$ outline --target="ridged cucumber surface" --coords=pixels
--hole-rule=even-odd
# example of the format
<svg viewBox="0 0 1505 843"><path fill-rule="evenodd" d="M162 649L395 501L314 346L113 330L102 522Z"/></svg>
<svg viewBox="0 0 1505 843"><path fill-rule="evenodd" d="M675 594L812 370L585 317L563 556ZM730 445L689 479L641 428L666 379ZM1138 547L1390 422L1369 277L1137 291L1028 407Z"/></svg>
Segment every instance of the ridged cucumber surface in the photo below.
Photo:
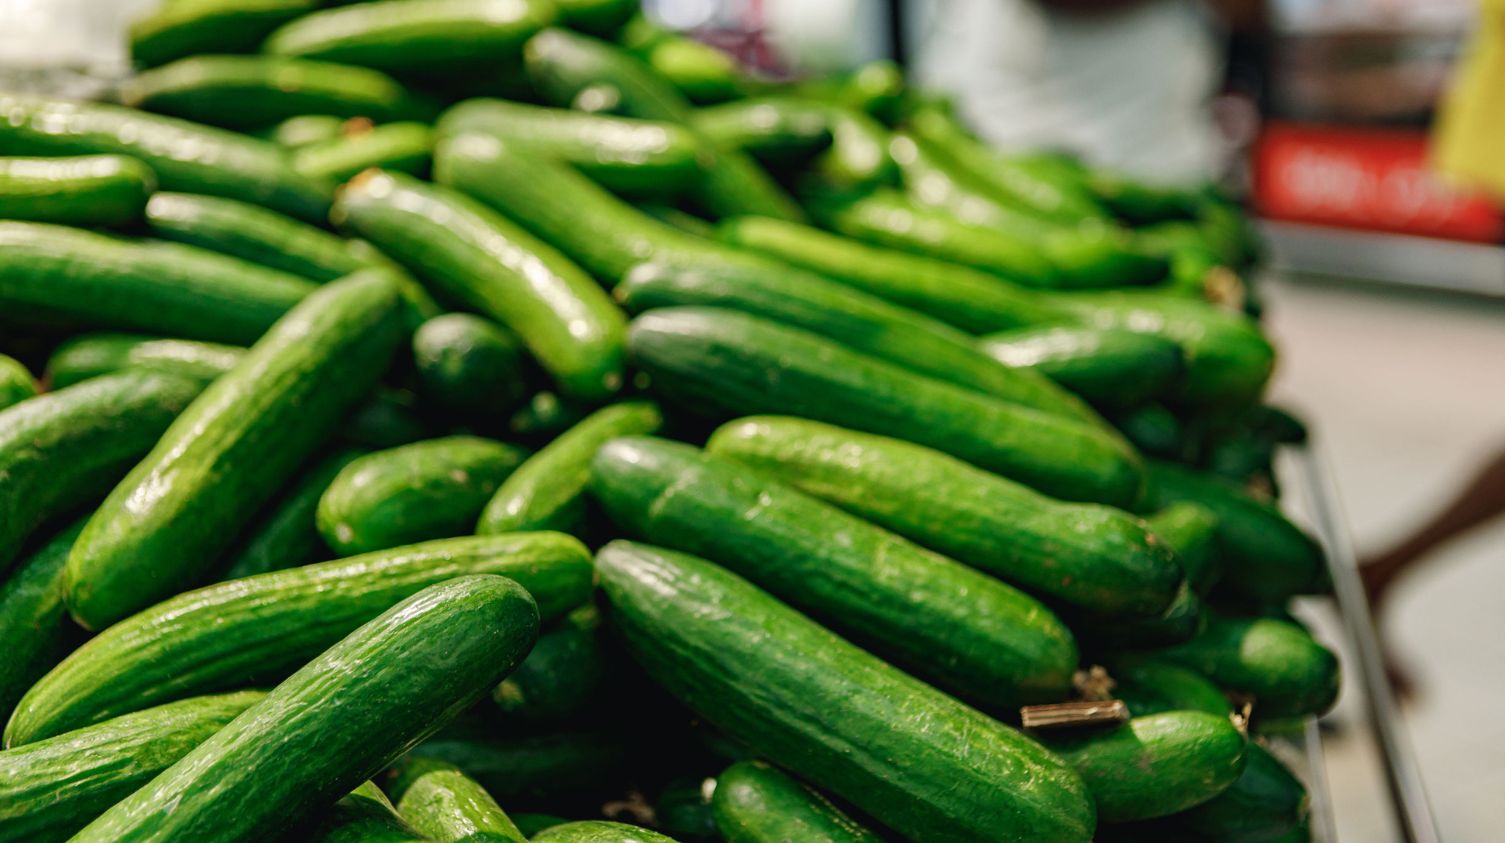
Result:
<svg viewBox="0 0 1505 843"><path fill-rule="evenodd" d="M0 718L8 719L17 702L29 687L68 654L81 637L69 622L63 600L63 567L70 549L84 522L78 520L45 540L21 560L16 570L0 581L0 650L7 654L0 664Z"/></svg>
<svg viewBox="0 0 1505 843"><path fill-rule="evenodd" d="M18 157L0 158L0 219L23 220L82 226L117 226L137 221L157 181L155 174L139 160L124 155L86 155L58 158Z"/></svg>
<svg viewBox="0 0 1505 843"><path fill-rule="evenodd" d="M428 125L416 122L398 122L371 127L355 132L348 132L337 138L311 143L292 151L293 168L308 178L343 183L365 170L372 167L423 177L430 172L434 133Z"/></svg>
<svg viewBox="0 0 1505 843"><path fill-rule="evenodd" d="M414 332L412 342L413 363L423 394L445 410L467 419L486 419L501 416L521 403L528 390L527 361L516 337L493 321L472 314L448 313L426 320Z"/></svg>
<svg viewBox="0 0 1505 843"><path fill-rule="evenodd" d="M522 833L486 790L453 765L435 759L417 758L403 769L394 790L397 795L398 813L427 839L444 843L527 843Z"/></svg>
<svg viewBox="0 0 1505 843"><path fill-rule="evenodd" d="M797 840L812 843L878 843L882 839L852 819L822 796L784 773L762 762L738 762L717 776L712 804L717 827L729 843L777 843Z"/></svg>
<svg viewBox="0 0 1505 843"><path fill-rule="evenodd" d="M306 833L291 835L305 843L423 843L429 839L410 825L396 810L386 796L374 783L367 781L342 798L317 817L312 829Z"/></svg>
<svg viewBox="0 0 1505 843"><path fill-rule="evenodd" d="M544 628L537 643L524 662L491 693L493 701L506 720L530 725L569 723L599 699L611 667L609 657L604 644L600 618L594 606L588 604L572 611L553 626Z"/></svg>
<svg viewBox="0 0 1505 843"><path fill-rule="evenodd" d="M550 827L531 838L538 843L678 843L662 834L637 826L608 821L576 821Z"/></svg>
<svg viewBox="0 0 1505 843"><path fill-rule="evenodd" d="M1246 762L1242 773L1232 785L1214 798L1166 820L1166 826L1184 834L1231 843L1270 843L1299 828L1310 815L1310 800L1306 789L1281 760L1256 741L1249 741L1246 750Z"/></svg>

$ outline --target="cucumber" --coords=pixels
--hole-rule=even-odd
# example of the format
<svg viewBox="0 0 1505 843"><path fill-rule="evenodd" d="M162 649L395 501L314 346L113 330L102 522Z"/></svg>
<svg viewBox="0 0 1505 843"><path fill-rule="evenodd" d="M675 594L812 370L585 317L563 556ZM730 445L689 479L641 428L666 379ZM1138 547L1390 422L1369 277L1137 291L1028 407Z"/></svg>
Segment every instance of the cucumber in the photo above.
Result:
<svg viewBox="0 0 1505 843"><path fill-rule="evenodd" d="M803 98L834 103L859 110L887 123L893 123L904 98L915 96L915 92L906 89L904 72L895 62L888 60L873 60L860 65L847 73L810 79L793 85L792 91Z"/></svg>
<svg viewBox="0 0 1505 843"><path fill-rule="evenodd" d="M589 477L591 460L602 445L615 437L656 433L664 422L659 409L651 402L633 401L606 407L580 421L529 458L503 482L482 511L475 530L482 535L531 530L550 529L578 533L585 526L586 510L585 492Z"/></svg>
<svg viewBox="0 0 1505 843"><path fill-rule="evenodd" d="M1267 843L1296 830L1306 821L1311 809L1306 789L1282 762L1256 741L1250 741L1246 749L1246 762L1242 773L1234 783L1215 798L1167 819L1166 825L1184 834L1231 843Z"/></svg>
<svg viewBox="0 0 1505 843"><path fill-rule="evenodd" d="M996 709L1060 699L1068 689L1079 653L1069 632L1043 605L1017 590L773 480L764 473L670 441L637 437L613 440L599 451L592 464L591 490L616 525L649 541L704 556L733 570L951 692Z"/></svg>
<svg viewBox="0 0 1505 843"><path fill-rule="evenodd" d="M284 150L270 142L185 121L116 106L0 94L0 154L57 156L108 153L137 157L156 174L158 186L165 190L217 195L262 205L311 222L323 222L330 204L329 185L300 177L291 167Z"/></svg>
<svg viewBox="0 0 1505 843"><path fill-rule="evenodd" d="M904 836L939 843L974 843L979 840L1086 841L1092 837L1095 817L1084 784L1069 766L1031 739L904 674L826 630L735 575L694 557L618 540L598 552L596 569L618 625L637 661L662 685L714 725L755 746L771 761L821 785Z"/></svg>
<svg viewBox="0 0 1505 843"><path fill-rule="evenodd" d="M1151 532L1166 543L1174 552L1177 562L1186 575L1188 585L1198 594L1204 596L1221 573L1221 561L1215 546L1219 520L1210 509L1191 501L1172 504L1148 517L1146 521Z"/></svg>
<svg viewBox="0 0 1505 843"><path fill-rule="evenodd" d="M235 693L191 698L146 709L0 753L0 842L44 843L67 840L85 824L165 770L264 696L261 691L243 691Z"/></svg>
<svg viewBox="0 0 1505 843"><path fill-rule="evenodd" d="M1176 813L1214 798L1235 783L1245 765L1245 738L1227 717L1196 711L1174 711L1133 718L1120 726L1059 736L1052 734L1044 738L1049 747L1079 770L1095 801L1100 822L1112 823L1142 820Z"/></svg>
<svg viewBox="0 0 1505 843"><path fill-rule="evenodd" d="M639 0L554 0L562 22L569 27L601 37L613 37L641 10Z"/></svg>
<svg viewBox="0 0 1505 843"><path fill-rule="evenodd" d="M294 149L319 141L335 139L341 136L347 127L347 123L362 124L366 121L359 117L352 121L331 115L306 114L289 118L271 127L256 132L257 136L271 140L284 147Z"/></svg>
<svg viewBox="0 0 1505 843"><path fill-rule="evenodd" d="M1319 714L1331 707L1339 691L1339 665L1333 653L1315 641L1307 631L1292 622L1271 618L1227 618L1211 613L1202 632L1190 641L1159 651L1159 656L1202 673L1222 687L1253 696L1257 715L1266 718Z"/></svg>
<svg viewBox="0 0 1505 843"><path fill-rule="evenodd" d="M79 520L50 537L22 560L16 571L0 582L0 647L7 655L0 663L0 717L8 718L21 695L72 650L79 637L69 623L63 602L62 571L68 553L84 522Z"/></svg>
<svg viewBox="0 0 1505 843"><path fill-rule="evenodd" d="M449 843L472 842L477 843L527 843L522 833L486 790L454 766L434 759L417 758L403 770L395 791L398 795L398 813L424 836L420 839Z"/></svg>
<svg viewBox="0 0 1505 843"><path fill-rule="evenodd" d="M746 95L750 85L737 60L714 46L674 33L668 33L638 55L653 69L666 79L692 103L707 104L722 102Z"/></svg>
<svg viewBox="0 0 1505 843"><path fill-rule="evenodd" d="M984 336L980 342L984 351L1005 365L1028 368L1041 373L1095 405L1112 410L1133 408L1167 393L1183 374L1185 367L1180 347L1163 337L1121 330L1104 330L1075 326L1039 326Z"/></svg>
<svg viewBox="0 0 1505 843"><path fill-rule="evenodd" d="M456 65L514 59L529 36L552 23L556 14L551 4L529 0L384 0L320 10L291 21L268 36L261 49L270 54L312 58L396 72L444 71Z"/></svg>
<svg viewBox="0 0 1505 843"><path fill-rule="evenodd" d="M611 732L566 731L562 732L531 731L521 736L490 736L483 739L440 737L428 741L415 748L413 755L422 758L435 758L457 766L499 800L535 803L597 790L606 782L613 781L626 764L626 751L619 736Z"/></svg>
<svg viewBox="0 0 1505 843"><path fill-rule="evenodd" d="M304 114L325 114L340 117L363 117L382 122L405 119L432 119L436 110L432 105L418 100L394 79L379 71L339 64L273 56L200 55L182 59L137 75L122 85L121 102L131 107L238 130L255 129Z"/></svg>
<svg viewBox="0 0 1505 843"><path fill-rule="evenodd" d="M529 839L538 833L548 828L569 822L569 820L554 815L535 813L520 813L512 816L520 831Z"/></svg>
<svg viewBox="0 0 1505 843"><path fill-rule="evenodd" d="M907 538L1042 597L1101 614L1153 616L1166 610L1183 577L1171 554L1147 532L1142 521L1105 506L1060 503L928 448L799 419L783 417L752 417L719 428L706 445L707 452L744 463Z"/></svg>
<svg viewBox="0 0 1505 843"><path fill-rule="evenodd" d="M676 194L699 178L698 141L687 129L673 123L610 116L534 106L495 99L471 99L448 109L435 126L440 137L456 137L470 132L495 136L539 154L567 162L609 190L636 195Z"/></svg>
<svg viewBox="0 0 1505 843"><path fill-rule="evenodd" d="M1169 606L1158 616L1116 617L1084 612L1071 612L1064 617L1068 625L1090 650L1157 647L1176 644L1190 640L1201 631L1205 620L1206 606L1199 596L1183 582Z"/></svg>
<svg viewBox="0 0 1505 843"><path fill-rule="evenodd" d="M120 155L86 155L59 158L13 157L0 159L0 219L24 220L82 226L118 226L139 221L148 196L156 187L156 175L138 159Z"/></svg>
<svg viewBox="0 0 1505 843"><path fill-rule="evenodd" d="M890 132L881 123L857 109L830 104L826 117L832 140L830 147L815 158L812 169L826 185L847 190L864 190L894 181L895 163L888 149Z"/></svg>
<svg viewBox="0 0 1505 843"><path fill-rule="evenodd" d="M312 843L419 843L429 839L420 833L399 816L388 799L376 785L367 781L337 802L323 813L312 832L297 838Z"/></svg>
<svg viewBox="0 0 1505 843"><path fill-rule="evenodd" d="M543 630L536 645L522 664L492 692L492 699L507 720L534 725L568 721L587 709L597 698L605 684L610 665L603 645L599 617L593 605L586 605L571 612L554 626Z"/></svg>
<svg viewBox="0 0 1505 843"><path fill-rule="evenodd" d="M1130 506L1139 495L1143 476L1137 457L1119 439L1092 426L1000 401L860 354L813 334L724 309L687 307L658 309L635 318L627 342L637 365L653 379L654 389L708 411L730 416L760 413L794 415L927 445L1060 498Z"/></svg>
<svg viewBox="0 0 1505 843"><path fill-rule="evenodd" d="M471 574L498 574L518 580L534 594L544 619L560 616L590 595L589 556L577 540L559 534L539 533L444 540L283 570L220 583L178 595L116 624L75 651L28 692L6 728L6 745L18 745L148 705L200 691L240 685L265 677L281 678L360 625L428 585Z"/></svg>
<svg viewBox="0 0 1505 843"><path fill-rule="evenodd" d="M1150 403L1123 414L1115 414L1114 423L1128 440L1144 455L1173 460L1184 459L1193 446L1187 427L1174 413L1162 404Z"/></svg>
<svg viewBox="0 0 1505 843"><path fill-rule="evenodd" d="M18 361L4 354L0 354L0 411L37 395L38 391L37 383L27 368ZM57 385L53 383L52 388L57 389Z"/></svg>
<svg viewBox="0 0 1505 843"><path fill-rule="evenodd" d="M29 536L50 519L65 514L107 492L149 450L177 416L202 389L202 384L186 378L146 372L122 372L31 398L0 411L0 527L0 575L6 571Z"/></svg>
<svg viewBox="0 0 1505 843"><path fill-rule="evenodd" d="M73 549L66 569L69 612L86 628L99 629L201 580L242 527L338 425L342 417L384 372L401 334L396 287L383 277L351 278L320 288L282 318L234 369L211 383L99 507Z"/></svg>
<svg viewBox="0 0 1505 843"><path fill-rule="evenodd" d="M523 407L509 418L507 427L510 432L519 436L535 439L542 437L546 441L565 432L569 427L580 422L590 414L589 405L562 398L553 392L541 391L534 394Z"/></svg>
<svg viewBox="0 0 1505 843"><path fill-rule="evenodd" d="M636 826L611 821L577 821L549 827L531 839L537 843L677 843L673 839L653 831Z"/></svg>
<svg viewBox="0 0 1505 843"><path fill-rule="evenodd" d="M721 148L737 149L761 158L776 161L806 158L830 146L833 138L830 122L830 109L819 103L810 103L794 97L771 96L744 99L700 109L693 115L693 123L699 132Z"/></svg>
<svg viewBox="0 0 1505 843"><path fill-rule="evenodd" d="M427 320L415 331L412 340L414 366L423 394L449 413L472 419L503 417L522 402L528 388L526 362L516 337L495 323L472 314L450 313Z"/></svg>
<svg viewBox="0 0 1505 843"><path fill-rule="evenodd" d="M154 11L132 22L129 29L129 49L132 60L138 65L152 67L187 56L207 52L230 53L255 51L267 34L283 23L317 8L319 0L175 0L158 5Z"/></svg>
<svg viewBox="0 0 1505 843"><path fill-rule="evenodd" d="M714 239L715 226L705 219L676 206L651 202L636 206L643 212L660 221L668 224L682 232L704 239Z"/></svg>
<svg viewBox="0 0 1505 843"><path fill-rule="evenodd" d="M813 843L880 843L881 838L857 823L819 794L772 767L760 762L739 762L724 770L717 779L712 803L717 825L729 843L775 843L797 840Z"/></svg>
<svg viewBox="0 0 1505 843"><path fill-rule="evenodd" d="M427 185L404 175L376 172L354 179L343 189L335 209L336 222L361 234L407 265L445 295L501 322L515 331L532 354L568 394L587 400L606 398L622 385L624 317L608 296L585 273L552 248L477 202L443 187Z"/></svg>
<svg viewBox="0 0 1505 843"><path fill-rule="evenodd" d="M1252 498L1232 483L1170 462L1152 461L1149 467L1153 502L1161 508L1181 501L1199 504L1217 516L1216 543L1224 562L1220 580L1222 587L1255 599L1280 600L1293 594L1317 592L1326 586L1326 569L1323 552L1315 540L1284 517L1275 507Z"/></svg>
<svg viewBox="0 0 1505 843"><path fill-rule="evenodd" d="M26 322L44 324L54 321L106 329L150 331L218 342L251 343L316 286L290 275L186 245L149 240L129 241L68 227L36 223L0 222L0 308L17 314Z"/></svg>
<svg viewBox="0 0 1505 843"><path fill-rule="evenodd" d="M179 839L234 841L268 839L381 770L480 697L522 659L538 634L538 609L523 587L501 576L466 576L424 589L353 632L278 685L267 696L142 788L94 820L74 838L78 843Z"/></svg>
<svg viewBox="0 0 1505 843"><path fill-rule="evenodd" d="M656 828L671 836L689 843L724 843L725 839L718 826L710 803L711 795L716 785L715 779L680 778L668 783L652 803Z"/></svg>
<svg viewBox="0 0 1505 843"><path fill-rule="evenodd" d="M426 124L414 122L400 122L371 127L363 131L345 134L338 138L310 143L292 152L293 169L308 178L343 183L371 167L423 177L429 174L434 140L433 130Z"/></svg>
<svg viewBox="0 0 1505 843"><path fill-rule="evenodd" d="M501 482L525 459L523 450L492 440L470 436L452 436L414 443L358 457L338 473L318 501L316 522L321 535L332 550L345 555L373 551L429 540L466 534Z"/></svg>
<svg viewBox="0 0 1505 843"><path fill-rule="evenodd" d="M1113 696L1125 703L1133 718L1177 710L1198 711L1224 717L1231 713L1231 706L1226 696L1211 682L1199 673L1154 656L1121 656L1112 661L1111 674L1115 682Z"/></svg>
<svg viewBox="0 0 1505 843"><path fill-rule="evenodd" d="M944 212L963 222L1044 239L1061 233L1063 224L1045 219L1007 203L985 189L974 180L959 172L956 163L931 144L916 138L908 131L895 134L889 146L890 152L900 169L905 195L920 206Z"/></svg>
<svg viewBox="0 0 1505 843"><path fill-rule="evenodd" d="M238 539L235 546L226 557L228 561L222 579L231 580L327 560L329 551L318 530L315 516L319 499L340 471L354 460L366 453L365 449L345 448L334 452L313 462L287 486L280 496L263 509Z"/></svg>

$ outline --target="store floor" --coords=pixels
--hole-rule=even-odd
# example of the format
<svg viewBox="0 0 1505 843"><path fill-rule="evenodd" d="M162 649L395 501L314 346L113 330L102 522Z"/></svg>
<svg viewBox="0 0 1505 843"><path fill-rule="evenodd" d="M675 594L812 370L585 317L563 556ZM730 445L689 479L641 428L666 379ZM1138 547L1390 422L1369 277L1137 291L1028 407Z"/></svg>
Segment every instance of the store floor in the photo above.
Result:
<svg viewBox="0 0 1505 843"><path fill-rule="evenodd" d="M1426 519L1452 495L1482 461L1505 447L1505 302L1446 297L1298 279L1277 279L1268 285L1268 325L1283 354L1272 398L1299 410L1314 425L1336 477L1360 555L1382 549ZM1438 551L1416 574L1400 584L1382 624L1387 638L1418 681L1418 695L1404 707L1404 723L1415 747L1446 842L1500 841L1505 813L1505 717L1499 716L1499 701L1505 697L1505 610L1505 517ZM1328 724L1327 767L1342 842L1383 843L1400 839L1388 817L1378 759L1365 734L1363 702L1351 681Z"/></svg>

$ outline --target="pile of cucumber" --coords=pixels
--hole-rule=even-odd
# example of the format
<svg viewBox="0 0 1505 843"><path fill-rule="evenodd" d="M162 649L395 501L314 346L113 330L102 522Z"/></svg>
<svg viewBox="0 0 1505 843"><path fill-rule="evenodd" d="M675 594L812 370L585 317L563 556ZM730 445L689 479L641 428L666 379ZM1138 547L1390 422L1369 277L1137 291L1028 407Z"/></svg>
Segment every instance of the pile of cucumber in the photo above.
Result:
<svg viewBox="0 0 1505 843"><path fill-rule="evenodd" d="M1275 359L1245 279L1259 254L1244 216L1216 191L1156 189L1055 154L998 154L884 63L835 79L775 82L643 19L634 0L168 0L130 31L137 72L108 104L0 96L0 841L538 841L542 843L1297 841L1307 839L1307 793L1266 741L1333 704L1337 661L1285 612L1290 598L1327 589L1322 550L1280 513L1271 454L1304 436L1300 423L1260 400ZM1101 714L1025 729L1025 716L1083 700Z"/></svg>

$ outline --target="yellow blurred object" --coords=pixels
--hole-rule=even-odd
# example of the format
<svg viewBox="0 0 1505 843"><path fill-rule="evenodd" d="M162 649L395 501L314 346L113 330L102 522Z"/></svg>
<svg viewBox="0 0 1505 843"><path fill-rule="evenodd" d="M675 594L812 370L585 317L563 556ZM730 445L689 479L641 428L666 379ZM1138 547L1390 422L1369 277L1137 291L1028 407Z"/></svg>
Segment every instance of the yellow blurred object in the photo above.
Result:
<svg viewBox="0 0 1505 843"><path fill-rule="evenodd" d="M1435 161L1444 175L1467 186L1480 188L1505 199L1505 0L1481 0L1480 22L1472 37L1439 117L1435 135Z"/></svg>

